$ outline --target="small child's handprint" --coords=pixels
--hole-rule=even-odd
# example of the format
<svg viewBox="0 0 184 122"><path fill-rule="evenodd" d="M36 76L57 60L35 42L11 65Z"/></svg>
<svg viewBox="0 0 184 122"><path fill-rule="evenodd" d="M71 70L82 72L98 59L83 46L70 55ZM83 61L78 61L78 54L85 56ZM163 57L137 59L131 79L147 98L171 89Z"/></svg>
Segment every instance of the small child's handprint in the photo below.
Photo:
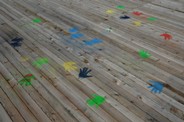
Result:
<svg viewBox="0 0 184 122"><path fill-rule="evenodd" d="M79 78L85 78L91 77L93 76L87 74L90 72L92 71L87 69L89 68L84 67L83 69L80 69Z"/></svg>
<svg viewBox="0 0 184 122"><path fill-rule="evenodd" d="M65 62L63 65L63 66L66 71L70 71L78 69L77 68L75 65L77 64L74 62Z"/></svg>
<svg viewBox="0 0 184 122"><path fill-rule="evenodd" d="M157 93L161 93L163 89L164 85L163 83L157 81L151 80L148 81L151 83L151 86L148 86L148 88L151 88L151 92L155 93L159 92Z"/></svg>

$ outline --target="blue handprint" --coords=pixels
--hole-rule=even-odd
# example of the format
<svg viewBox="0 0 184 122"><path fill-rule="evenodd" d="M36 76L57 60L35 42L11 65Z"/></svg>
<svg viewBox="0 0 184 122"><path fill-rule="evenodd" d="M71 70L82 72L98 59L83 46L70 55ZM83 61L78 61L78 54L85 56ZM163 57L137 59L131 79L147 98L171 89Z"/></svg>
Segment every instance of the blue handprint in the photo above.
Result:
<svg viewBox="0 0 184 122"><path fill-rule="evenodd" d="M157 93L161 93L163 89L164 85L163 83L157 81L151 80L148 81L151 83L151 86L148 86L148 88L151 88L151 92L155 93L159 92Z"/></svg>
<svg viewBox="0 0 184 122"><path fill-rule="evenodd" d="M70 28L69 31L70 33L74 33L78 32L78 28L74 27L72 28Z"/></svg>
<svg viewBox="0 0 184 122"><path fill-rule="evenodd" d="M85 45L91 46L95 44L102 43L103 41L97 38L95 38L89 41L82 41L86 44Z"/></svg>
<svg viewBox="0 0 184 122"><path fill-rule="evenodd" d="M71 38L73 39L77 39L83 37L84 35L80 33L74 33L76 34L71 34Z"/></svg>

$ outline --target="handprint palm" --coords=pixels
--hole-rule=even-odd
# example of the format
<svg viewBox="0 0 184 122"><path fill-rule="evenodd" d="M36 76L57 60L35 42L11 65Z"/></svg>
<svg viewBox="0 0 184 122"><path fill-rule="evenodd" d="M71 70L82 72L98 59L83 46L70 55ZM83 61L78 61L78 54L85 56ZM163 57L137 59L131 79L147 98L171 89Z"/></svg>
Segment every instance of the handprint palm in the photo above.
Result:
<svg viewBox="0 0 184 122"><path fill-rule="evenodd" d="M63 66L67 72L68 71L76 70L78 68L74 65L77 63L73 62L65 62L63 65Z"/></svg>

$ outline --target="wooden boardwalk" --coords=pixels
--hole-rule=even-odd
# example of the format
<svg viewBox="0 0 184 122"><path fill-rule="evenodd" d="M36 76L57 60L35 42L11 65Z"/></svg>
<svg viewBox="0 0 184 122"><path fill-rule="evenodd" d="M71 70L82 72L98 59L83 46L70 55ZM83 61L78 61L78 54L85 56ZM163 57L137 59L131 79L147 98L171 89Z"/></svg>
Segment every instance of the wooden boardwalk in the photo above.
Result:
<svg viewBox="0 0 184 122"><path fill-rule="evenodd" d="M184 0L0 0L0 122L104 122L184 122ZM92 70L87 74L93 76L84 78L87 73L82 72L84 67ZM159 91L157 93L151 92L152 88ZM141 50L146 52L144 54L140 53ZM99 103L99 106L95 105Z"/></svg>

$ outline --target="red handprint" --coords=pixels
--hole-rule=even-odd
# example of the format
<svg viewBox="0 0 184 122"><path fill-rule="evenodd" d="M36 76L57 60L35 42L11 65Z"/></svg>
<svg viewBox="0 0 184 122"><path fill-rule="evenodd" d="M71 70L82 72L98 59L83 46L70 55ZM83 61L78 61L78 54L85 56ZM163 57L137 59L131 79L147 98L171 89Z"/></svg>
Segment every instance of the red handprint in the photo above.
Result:
<svg viewBox="0 0 184 122"><path fill-rule="evenodd" d="M163 36L165 40L169 40L173 38L172 37L170 34L164 33L159 36Z"/></svg>
<svg viewBox="0 0 184 122"><path fill-rule="evenodd" d="M131 13L137 16L139 16L143 14L143 13L136 11Z"/></svg>

